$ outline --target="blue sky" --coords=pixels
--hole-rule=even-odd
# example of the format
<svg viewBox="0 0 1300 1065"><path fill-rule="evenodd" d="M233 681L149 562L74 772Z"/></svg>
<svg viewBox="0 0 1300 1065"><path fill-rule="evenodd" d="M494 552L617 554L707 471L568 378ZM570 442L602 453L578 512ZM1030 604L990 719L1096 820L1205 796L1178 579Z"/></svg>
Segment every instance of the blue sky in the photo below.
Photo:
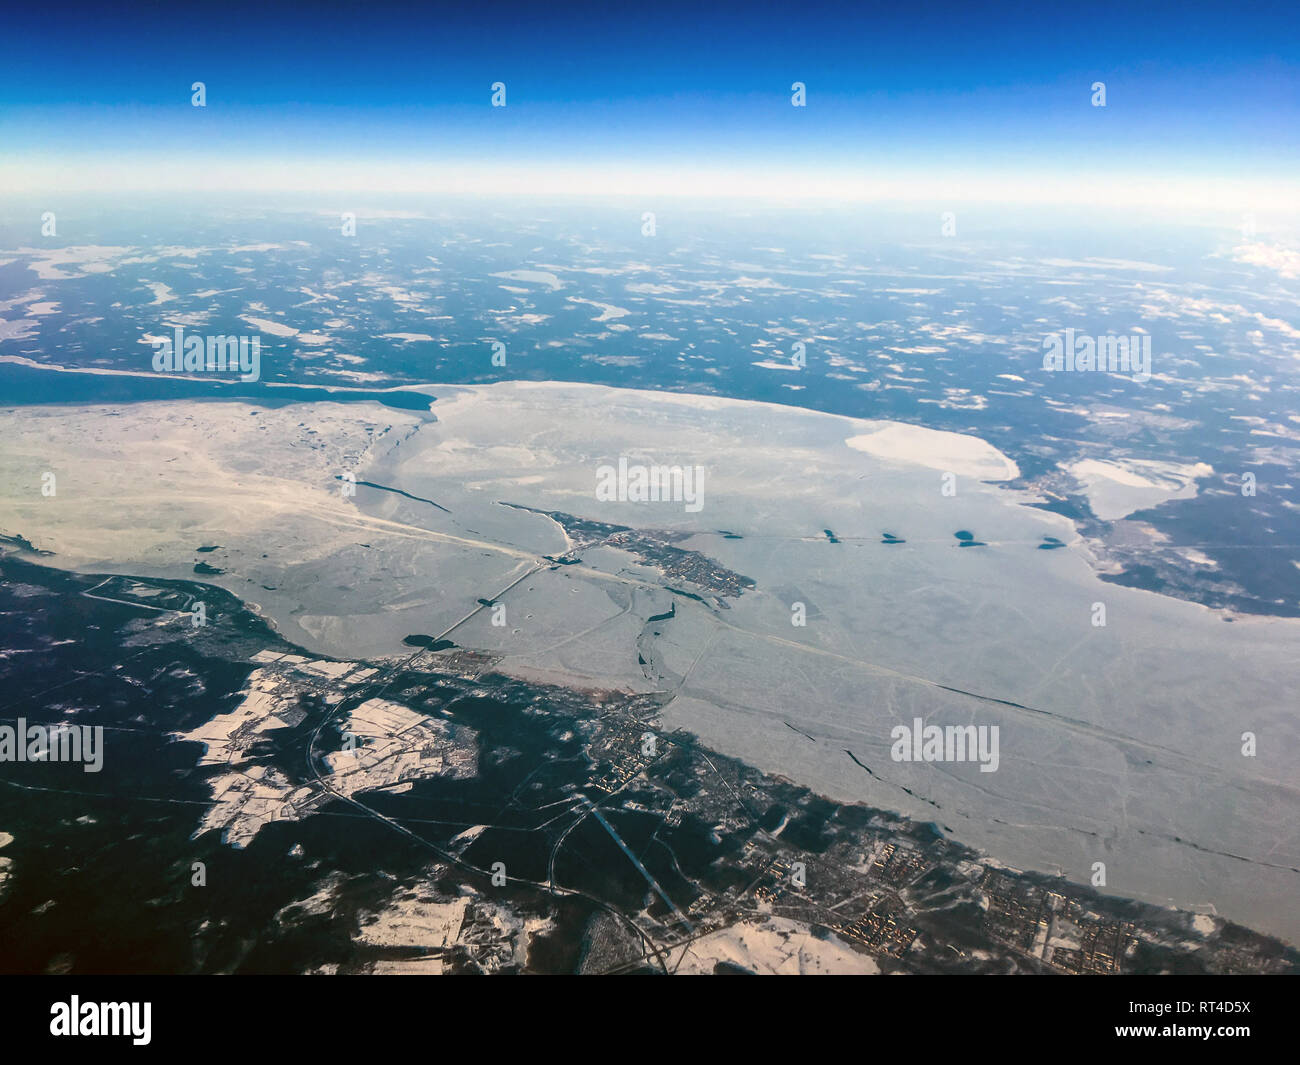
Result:
<svg viewBox="0 0 1300 1065"><path fill-rule="evenodd" d="M927 4L790 4L779 6L654 5L639 11L610 4L356 5L272 9L272 5L26 10L6 16L6 63L0 67L0 135L5 147L2 176L15 186L70 166L89 180L100 166L123 182L162 156L191 164L240 158L246 174L311 164L478 167L666 169L820 176L943 174L948 182L1015 175L1079 181L1092 169L1178 179L1293 181L1300 158L1300 22L1293 5ZM1090 85L1099 79L1107 85L1107 108L1090 106ZM208 107L189 106L193 81L207 84ZM807 83L808 107L789 105L793 81ZM490 107L491 84L506 83L508 107Z"/></svg>

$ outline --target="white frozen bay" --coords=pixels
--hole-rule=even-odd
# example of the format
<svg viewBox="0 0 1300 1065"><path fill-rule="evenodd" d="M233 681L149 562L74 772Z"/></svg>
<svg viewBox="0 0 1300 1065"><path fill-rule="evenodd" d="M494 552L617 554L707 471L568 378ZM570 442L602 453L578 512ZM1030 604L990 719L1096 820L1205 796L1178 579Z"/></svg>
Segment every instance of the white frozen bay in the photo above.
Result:
<svg viewBox="0 0 1300 1065"><path fill-rule="evenodd" d="M1238 617L1100 580L1069 521L1031 506L1033 499L980 478L1014 476L1015 465L982 440L765 404L578 385L516 383L477 387L434 387L436 421L370 404L309 404L268 410L231 402L11 409L3 413L4 532L24 534L61 566L192 579L196 544L219 544L212 581L243 597L309 650L348 659L396 655L408 633L440 635L500 655L502 671L549 682L663 692L663 727L688 729L716 748L836 798L894 809L928 821L1008 864L1088 881L1104 862L1107 892L1215 912L1293 941L1300 939L1300 798L1295 693L1300 687L1300 624L1292 620ZM576 551L580 563L556 567L547 562L573 545L555 521L504 503L679 536L674 542L756 582L742 594L721 599L615 544ZM1000 765L894 762L890 729L919 717L926 723L999 726ZM597 469L619 461L704 468L703 507L597 500ZM362 487L348 499L336 477L346 471L409 496ZM61 470L58 500L40 497L40 472ZM505 604L506 625L495 625L478 598ZM1257 735L1257 756L1242 755L1242 733ZM959 547L959 529L983 546ZM1067 546L1044 551L1044 536Z"/></svg>

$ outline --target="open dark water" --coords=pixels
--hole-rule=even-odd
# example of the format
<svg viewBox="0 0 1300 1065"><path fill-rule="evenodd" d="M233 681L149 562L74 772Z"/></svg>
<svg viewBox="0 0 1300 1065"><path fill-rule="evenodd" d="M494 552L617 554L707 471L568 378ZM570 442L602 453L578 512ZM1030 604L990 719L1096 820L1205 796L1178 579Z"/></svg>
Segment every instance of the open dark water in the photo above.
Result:
<svg viewBox="0 0 1300 1065"><path fill-rule="evenodd" d="M259 382L222 381L197 375L159 375L146 377L49 371L12 363L0 363L0 404L21 405L124 403L164 400L237 400L272 407L311 402L377 402L390 408L415 411L428 411L435 398L426 393L407 390L379 391L331 389L307 385Z"/></svg>

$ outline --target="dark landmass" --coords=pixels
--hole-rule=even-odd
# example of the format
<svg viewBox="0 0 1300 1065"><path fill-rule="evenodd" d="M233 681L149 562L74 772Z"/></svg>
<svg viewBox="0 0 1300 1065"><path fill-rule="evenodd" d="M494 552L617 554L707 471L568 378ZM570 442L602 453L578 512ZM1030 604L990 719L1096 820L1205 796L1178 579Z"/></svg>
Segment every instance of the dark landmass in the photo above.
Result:
<svg viewBox="0 0 1300 1065"><path fill-rule="evenodd" d="M669 579L686 582L720 597L739 597L744 590L755 587L754 579L733 572L699 552L675 546L676 542L691 538L691 534L637 529L580 518L563 512L548 512L517 504L503 502L504 506L545 516L559 524L574 545L565 555L547 559L562 565L578 561L576 553L594 546L606 546L624 550L659 570Z"/></svg>

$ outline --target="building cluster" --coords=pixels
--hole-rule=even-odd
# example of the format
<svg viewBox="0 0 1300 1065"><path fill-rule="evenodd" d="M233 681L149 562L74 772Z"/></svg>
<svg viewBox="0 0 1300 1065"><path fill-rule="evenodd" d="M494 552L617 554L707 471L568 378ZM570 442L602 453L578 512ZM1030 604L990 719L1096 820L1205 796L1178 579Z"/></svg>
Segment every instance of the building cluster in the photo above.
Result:
<svg viewBox="0 0 1300 1065"><path fill-rule="evenodd" d="M1121 962L1137 941L1136 926L1130 922L1109 920L1089 911L1077 901L1049 891L1048 904L1052 916L1042 956L1045 962L1065 972L1080 974L1114 974L1121 972Z"/></svg>
<svg viewBox="0 0 1300 1065"><path fill-rule="evenodd" d="M618 791L635 778L653 761L660 749L660 740L656 738L654 750L656 754L647 753L644 729L632 722L625 725L620 723L611 728L602 728L589 744L588 753L596 769L588 788L593 794L608 795Z"/></svg>
<svg viewBox="0 0 1300 1065"><path fill-rule="evenodd" d="M919 930L908 922L906 911L896 899L884 898L875 904L874 908L855 916L850 920L832 926L837 933L844 937L862 944L873 954L900 958L910 950Z"/></svg>
<svg viewBox="0 0 1300 1065"><path fill-rule="evenodd" d="M930 868L930 864L923 852L913 847L901 845L895 842L887 842L880 850L870 867L870 874L897 889L916 880Z"/></svg>
<svg viewBox="0 0 1300 1065"><path fill-rule="evenodd" d="M721 597L739 597L744 590L754 587L754 580L727 569L701 553L677 547L667 541L667 533L662 539L642 531L629 530L613 535L607 542L608 546L628 551L661 571L669 585L685 583Z"/></svg>
<svg viewBox="0 0 1300 1065"><path fill-rule="evenodd" d="M988 868L978 886L988 904L985 913L985 931L992 938L1007 945L1024 954L1035 955L1034 945L1040 938L1040 930L1045 930L1047 924L1043 893L1035 887L993 868Z"/></svg>
<svg viewBox="0 0 1300 1065"><path fill-rule="evenodd" d="M1078 974L1114 974L1122 971L1122 962L1139 940L1137 926L1131 922L1107 918L1088 909L1083 902L1060 892L1048 890L990 867L985 873L978 887L987 903L984 929L993 938L1062 972Z"/></svg>

